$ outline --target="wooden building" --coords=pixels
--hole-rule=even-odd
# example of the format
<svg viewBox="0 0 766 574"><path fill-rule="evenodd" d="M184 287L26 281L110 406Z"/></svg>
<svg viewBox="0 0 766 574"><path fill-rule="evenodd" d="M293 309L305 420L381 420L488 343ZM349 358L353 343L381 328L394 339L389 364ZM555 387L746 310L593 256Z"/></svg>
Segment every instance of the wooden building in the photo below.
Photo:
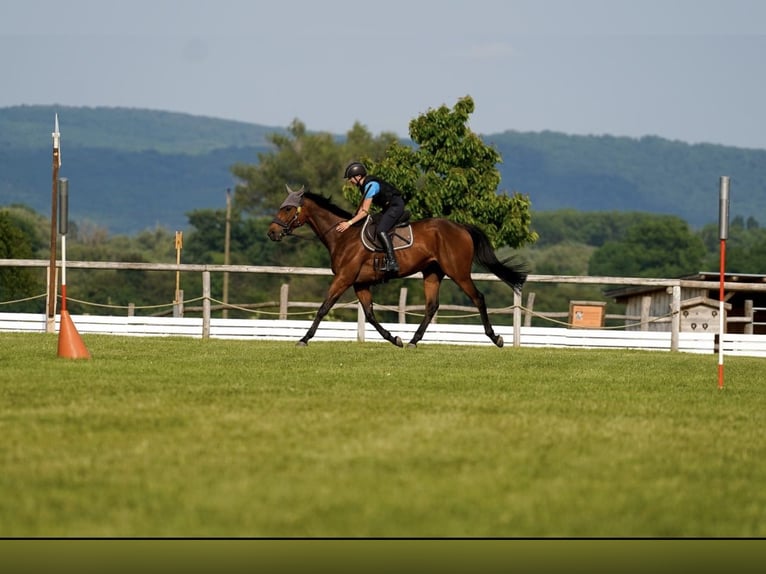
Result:
<svg viewBox="0 0 766 574"><path fill-rule="evenodd" d="M725 289L724 302L726 333L766 334L766 289L760 289L761 284L766 288L766 275L741 274L727 273L724 279L727 284L742 283L742 289ZM694 331L718 333L720 324L719 309L719 273L701 272L681 278L681 331L687 332ZM672 296L668 287L643 286L608 290L605 294L619 303L625 304L626 330L671 331L670 319L672 306ZM758 290L747 287L758 283ZM710 282L710 286L700 284L700 282Z"/></svg>

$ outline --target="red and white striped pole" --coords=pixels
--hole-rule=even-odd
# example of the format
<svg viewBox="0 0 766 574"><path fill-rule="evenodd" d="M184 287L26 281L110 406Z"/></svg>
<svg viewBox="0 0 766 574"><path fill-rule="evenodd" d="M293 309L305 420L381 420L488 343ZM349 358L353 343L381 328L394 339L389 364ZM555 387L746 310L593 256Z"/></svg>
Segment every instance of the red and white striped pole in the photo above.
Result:
<svg viewBox="0 0 766 574"><path fill-rule="evenodd" d="M60 315L60 323L58 345L58 356L73 359L90 359L90 354L74 324L67 309L66 252L66 238L68 230L68 179L60 178L58 182L58 226L61 237L62 270L61 283L61 295L62 299Z"/></svg>
<svg viewBox="0 0 766 574"><path fill-rule="evenodd" d="M728 236L729 204L729 176L720 176L720 182L719 205L719 228L720 250L719 291L719 326L718 349L718 388L722 389L724 385L724 367L723 338L726 326L724 318L724 304L725 292L724 288L725 278L725 265L726 243Z"/></svg>

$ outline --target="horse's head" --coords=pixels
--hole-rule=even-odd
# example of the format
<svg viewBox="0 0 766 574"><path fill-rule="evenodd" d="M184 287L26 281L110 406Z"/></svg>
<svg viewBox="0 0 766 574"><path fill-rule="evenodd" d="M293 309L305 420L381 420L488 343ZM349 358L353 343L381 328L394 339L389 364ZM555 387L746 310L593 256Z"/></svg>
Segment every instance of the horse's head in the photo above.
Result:
<svg viewBox="0 0 766 574"><path fill-rule="evenodd" d="M288 195L281 205L277 213L268 229L267 234L272 241L279 241L286 235L291 234L294 229L301 226L305 223L305 215L302 215L302 211L304 195L304 188L295 191L286 185Z"/></svg>

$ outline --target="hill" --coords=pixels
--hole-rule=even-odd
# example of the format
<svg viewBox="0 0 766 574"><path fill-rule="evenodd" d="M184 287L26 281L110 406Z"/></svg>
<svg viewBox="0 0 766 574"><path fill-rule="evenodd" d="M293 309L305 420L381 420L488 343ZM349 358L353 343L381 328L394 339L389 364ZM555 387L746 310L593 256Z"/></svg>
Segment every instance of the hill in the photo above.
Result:
<svg viewBox="0 0 766 574"><path fill-rule="evenodd" d="M551 132L525 133L507 131L501 134L486 136L486 141L495 145L505 161L500 170L503 177L502 186L529 194L534 211L542 211L573 208L583 211L638 211L677 215L695 227L718 222L719 180L722 175L731 176L731 215L752 216L762 224L766 222L766 150L755 150L709 144L691 144L649 136L640 139L606 136L574 136Z"/></svg>
<svg viewBox="0 0 766 574"><path fill-rule="evenodd" d="M23 203L44 214L50 211L52 133L55 113L59 115L62 146L61 176L70 179L70 217L77 222L90 222L109 229L112 234L128 234L158 226L180 230L189 225L185 214L195 209L224 207L226 188L236 184L229 168L236 162L257 163L259 153L269 152L268 134L285 129L169 112L120 108L92 108L49 106L19 106L0 109L0 205ZM718 220L718 176L732 176L732 215L751 216L766 224L766 150L752 150L707 144L693 145L651 136L639 139L605 136L573 136L552 132L530 133L509 131L481 136L501 153L504 160L500 167L503 189L529 194L534 212L560 209L638 211L679 215L695 227Z"/></svg>

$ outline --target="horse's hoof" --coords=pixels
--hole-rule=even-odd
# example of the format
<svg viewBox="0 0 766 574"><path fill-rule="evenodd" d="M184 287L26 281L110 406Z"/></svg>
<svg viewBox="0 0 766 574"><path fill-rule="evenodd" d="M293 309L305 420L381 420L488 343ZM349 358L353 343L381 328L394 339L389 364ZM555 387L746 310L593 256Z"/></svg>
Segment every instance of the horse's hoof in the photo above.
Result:
<svg viewBox="0 0 766 574"><path fill-rule="evenodd" d="M498 336L495 341L495 343L497 347L502 348L504 345L504 341L502 337L503 336Z"/></svg>
<svg viewBox="0 0 766 574"><path fill-rule="evenodd" d="M296 347L305 347L309 344L308 343L302 340L301 340L296 343Z"/></svg>
<svg viewBox="0 0 766 574"><path fill-rule="evenodd" d="M401 338L398 336L396 336L393 341L392 341L394 345L401 348L403 347L403 343Z"/></svg>
<svg viewBox="0 0 766 574"><path fill-rule="evenodd" d="M415 343L409 343L406 348L413 349L417 348L417 344Z"/></svg>

